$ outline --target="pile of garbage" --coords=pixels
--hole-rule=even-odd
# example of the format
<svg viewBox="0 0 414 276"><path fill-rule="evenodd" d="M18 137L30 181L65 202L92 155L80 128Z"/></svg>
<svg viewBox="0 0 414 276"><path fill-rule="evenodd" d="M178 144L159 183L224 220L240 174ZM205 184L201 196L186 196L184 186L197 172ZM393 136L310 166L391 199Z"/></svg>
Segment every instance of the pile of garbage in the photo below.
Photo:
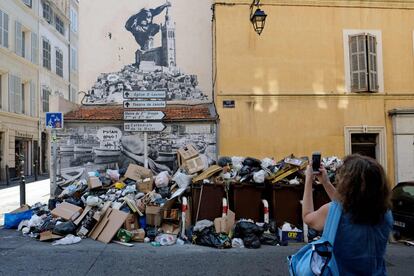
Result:
<svg viewBox="0 0 414 276"><path fill-rule="evenodd" d="M187 145L177 151L179 169L171 176L167 170L156 175L150 170L135 164L130 164L126 169L99 171L85 171L82 177L66 186L59 195L49 201L48 205L37 204L31 207L25 206L5 215L5 228L16 228L25 235L43 241L54 241L53 245L78 243L86 237L105 243L115 242L127 246L132 246L134 242L147 242L155 246L163 246L188 243L219 248L243 247L250 248L259 248L262 244L271 245L287 245L283 232L300 230L283 224L283 231L269 218L269 214L265 212L263 219L258 221L241 218L236 221L236 214L227 205L228 198L224 198L222 214L212 220L202 219L193 221L192 213L199 213L189 202L195 200L192 196L192 187L197 184L208 185L212 184L227 186L235 184L243 184L256 186L267 185L301 185L304 181L304 170L308 162L307 158L297 158L292 155L279 161L269 158L259 160L254 158L230 157L220 157L217 164L206 168L203 158L192 145ZM325 158L322 162L331 176L342 163L337 157Z"/></svg>

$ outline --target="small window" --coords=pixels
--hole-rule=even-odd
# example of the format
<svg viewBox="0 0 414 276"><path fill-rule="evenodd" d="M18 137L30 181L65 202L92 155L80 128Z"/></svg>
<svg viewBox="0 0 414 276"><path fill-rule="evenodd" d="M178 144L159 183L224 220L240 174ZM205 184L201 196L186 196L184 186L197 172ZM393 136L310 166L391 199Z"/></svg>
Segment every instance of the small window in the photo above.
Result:
<svg viewBox="0 0 414 276"><path fill-rule="evenodd" d="M61 50L57 49L56 50L56 74L60 76L61 77L63 77L63 54Z"/></svg>
<svg viewBox="0 0 414 276"><path fill-rule="evenodd" d="M42 91L42 102L43 112L49 112L49 100L50 92L47 88L43 88Z"/></svg>
<svg viewBox="0 0 414 276"><path fill-rule="evenodd" d="M23 0L24 4L25 4L29 7L32 8L32 0Z"/></svg>
<svg viewBox="0 0 414 276"><path fill-rule="evenodd" d="M64 35L65 30L64 27L64 23L60 17L56 15L55 18L55 27L57 31L63 35Z"/></svg>
<svg viewBox="0 0 414 276"><path fill-rule="evenodd" d="M49 23L51 23L53 18L53 12L48 2L44 1L42 1L43 11L43 18Z"/></svg>
<svg viewBox="0 0 414 276"><path fill-rule="evenodd" d="M352 154L360 154L366 156L368 156L374 159L377 159L377 152L378 134L376 133L352 133L351 136Z"/></svg>
<svg viewBox="0 0 414 276"><path fill-rule="evenodd" d="M349 48L350 66L351 92L378 92L379 88L378 79L377 42L376 37L370 34L361 33L363 34L351 35L349 37Z"/></svg>
<svg viewBox="0 0 414 276"><path fill-rule="evenodd" d="M0 46L7 48L9 47L9 18L8 14L0 10Z"/></svg>
<svg viewBox="0 0 414 276"><path fill-rule="evenodd" d="M43 39L43 67L49 70L51 70L51 48L50 44L47 40Z"/></svg>

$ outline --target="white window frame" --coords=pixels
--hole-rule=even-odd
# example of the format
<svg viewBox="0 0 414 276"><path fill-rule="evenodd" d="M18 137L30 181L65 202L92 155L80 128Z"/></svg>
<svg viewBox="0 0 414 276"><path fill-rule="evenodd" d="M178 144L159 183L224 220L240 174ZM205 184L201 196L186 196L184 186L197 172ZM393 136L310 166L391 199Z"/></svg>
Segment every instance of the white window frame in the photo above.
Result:
<svg viewBox="0 0 414 276"><path fill-rule="evenodd" d="M50 41L44 37L42 37L42 67L50 71L52 67L52 54L51 50L52 50ZM49 53L48 57L49 61L47 64L49 66L45 66L45 61L44 63L45 57L45 52L43 43L46 42L49 44Z"/></svg>
<svg viewBox="0 0 414 276"><path fill-rule="evenodd" d="M47 87L42 87L41 90L42 107L42 111L45 112L49 112L50 110L50 100L51 90ZM45 106L48 107L46 109L45 111Z"/></svg>
<svg viewBox="0 0 414 276"><path fill-rule="evenodd" d="M22 0L24 4L30 8L32 8L32 3L33 5L32 0Z"/></svg>
<svg viewBox="0 0 414 276"><path fill-rule="evenodd" d="M351 134L378 134L378 142L376 152L377 160L383 167L386 172L387 170L387 161L386 138L386 131L385 127L381 126L372 126L364 125L360 126L344 126L345 150L345 155L352 154L352 147Z"/></svg>
<svg viewBox="0 0 414 276"><path fill-rule="evenodd" d="M61 77L63 78L64 76L64 60L63 51L60 49L56 47L55 50L55 64L56 74ZM58 59L58 54L62 55L61 56L61 60ZM61 72L61 74L59 74L59 69ZM60 62L60 67L59 65Z"/></svg>
<svg viewBox="0 0 414 276"><path fill-rule="evenodd" d="M376 37L377 45L377 65L378 87L378 93L384 93L384 86L383 65L383 61L382 38L382 30L362 29L344 29L343 32L343 46L344 50L345 84L345 93L353 93L351 87L351 74L350 64L349 41L349 35L357 35L363 33L370 34Z"/></svg>
<svg viewBox="0 0 414 276"><path fill-rule="evenodd" d="M65 34L65 25L63 20L59 15L55 14L54 19L54 24L55 28L60 34L64 36Z"/></svg>

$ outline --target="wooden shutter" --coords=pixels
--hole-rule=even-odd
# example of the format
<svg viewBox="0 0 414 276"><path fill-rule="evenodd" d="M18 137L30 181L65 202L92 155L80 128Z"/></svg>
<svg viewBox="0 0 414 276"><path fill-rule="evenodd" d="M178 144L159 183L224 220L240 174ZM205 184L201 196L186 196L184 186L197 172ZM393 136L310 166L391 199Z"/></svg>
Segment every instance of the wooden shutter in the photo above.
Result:
<svg viewBox="0 0 414 276"><path fill-rule="evenodd" d="M14 112L15 98L15 79L14 75L9 74L9 86L8 103L9 103L8 107L8 111L10 112Z"/></svg>
<svg viewBox="0 0 414 276"><path fill-rule="evenodd" d="M3 18L4 14L0 9L0 46L4 46L3 43L4 27Z"/></svg>
<svg viewBox="0 0 414 276"><path fill-rule="evenodd" d="M4 13L3 14L3 31L4 29L3 38L3 46L7 48L9 47L9 18L8 14Z"/></svg>
<svg viewBox="0 0 414 276"><path fill-rule="evenodd" d="M31 33L31 59L32 63L37 64L38 64L38 51L39 53L38 46L38 37L36 33Z"/></svg>
<svg viewBox="0 0 414 276"><path fill-rule="evenodd" d="M19 77L15 77L15 85L14 83L15 89L15 99L14 112L17 113L22 113L23 109L22 102L23 95L21 94L23 93L22 88L22 83L20 78Z"/></svg>
<svg viewBox="0 0 414 276"><path fill-rule="evenodd" d="M33 117L37 116L36 115L36 89L35 85L33 81L31 81L30 84L30 115Z"/></svg>
<svg viewBox="0 0 414 276"><path fill-rule="evenodd" d="M368 90L368 76L367 59L366 38L366 34L358 34L349 36L349 44L350 68L351 90L353 92L364 92Z"/></svg>
<svg viewBox="0 0 414 276"><path fill-rule="evenodd" d="M377 46L376 37L372 35L368 34L367 37L368 61L369 83L369 91L374 92L378 92L379 86L378 82L377 55Z"/></svg>
<svg viewBox="0 0 414 276"><path fill-rule="evenodd" d="M17 21L15 23L15 53L20 56L23 56L22 47L22 43L23 38L22 33L22 28L21 24Z"/></svg>

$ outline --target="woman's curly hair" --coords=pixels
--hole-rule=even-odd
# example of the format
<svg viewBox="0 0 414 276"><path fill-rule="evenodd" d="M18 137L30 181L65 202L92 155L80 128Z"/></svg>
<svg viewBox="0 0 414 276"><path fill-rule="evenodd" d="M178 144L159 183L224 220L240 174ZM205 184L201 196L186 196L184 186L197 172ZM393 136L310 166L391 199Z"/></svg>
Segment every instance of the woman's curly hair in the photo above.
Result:
<svg viewBox="0 0 414 276"><path fill-rule="evenodd" d="M358 154L354 154L346 157L336 176L337 194L338 199L342 204L345 212L350 214L354 223L361 224L367 224L374 225L380 223L384 219L384 215L391 207L391 193L384 170L378 162L372 158Z"/></svg>

